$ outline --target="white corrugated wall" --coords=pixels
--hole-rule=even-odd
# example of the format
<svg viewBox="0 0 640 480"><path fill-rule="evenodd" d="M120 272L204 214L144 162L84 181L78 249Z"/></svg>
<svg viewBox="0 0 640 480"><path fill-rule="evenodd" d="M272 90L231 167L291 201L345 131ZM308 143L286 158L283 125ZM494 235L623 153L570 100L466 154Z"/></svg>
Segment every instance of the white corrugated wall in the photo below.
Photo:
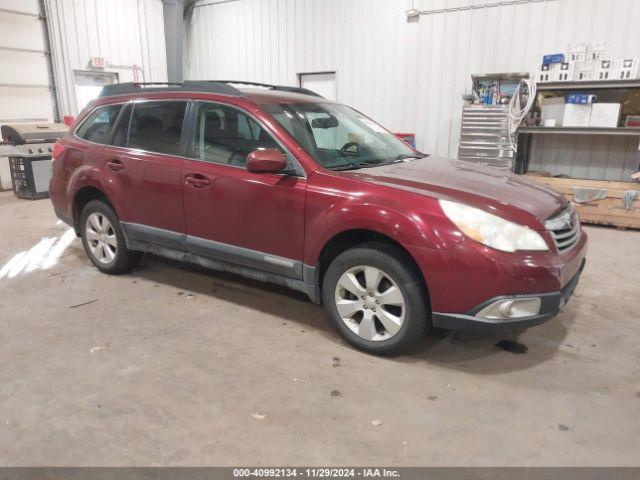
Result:
<svg viewBox="0 0 640 480"><path fill-rule="evenodd" d="M132 65L142 66L142 75L138 74L139 79L149 82L166 81L167 76L164 37L163 9L161 0L46 0L47 16L58 99L61 115L77 113L75 93L74 72L92 70L90 63L91 57L101 57L116 67L108 67L100 71L118 73L120 82L133 81Z"/></svg>
<svg viewBox="0 0 640 480"><path fill-rule="evenodd" d="M49 78L48 51L39 0L0 0L0 124L24 121L46 121L53 118L54 105L52 93L52 83Z"/></svg>
<svg viewBox="0 0 640 480"><path fill-rule="evenodd" d="M186 79L237 79L296 85L298 72L337 71L338 99L377 119L391 130L416 133L418 148L441 155L456 156L460 125L461 95L470 89L470 75L480 73L534 71L544 53L562 52L568 43L595 40L610 41L612 56L640 56L640 0L553 0L423 15L417 22L407 22L405 11L410 8L425 10L447 9L470 5L495 4L497 0L200 0L187 26Z"/></svg>

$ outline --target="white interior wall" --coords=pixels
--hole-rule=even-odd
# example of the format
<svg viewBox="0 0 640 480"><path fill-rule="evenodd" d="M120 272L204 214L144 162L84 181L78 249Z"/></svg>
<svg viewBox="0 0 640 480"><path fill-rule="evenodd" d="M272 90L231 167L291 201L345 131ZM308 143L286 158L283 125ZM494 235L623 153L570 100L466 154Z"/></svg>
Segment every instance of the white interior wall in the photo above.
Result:
<svg viewBox="0 0 640 480"><path fill-rule="evenodd" d="M91 57L102 57L111 65L96 71L117 72L120 82L134 81L133 65L143 68L138 80L149 82L166 82L167 76L164 37L163 7L161 0L46 0L47 13L59 105L61 114L77 114L74 77L74 70L92 70L90 63Z"/></svg>
<svg viewBox="0 0 640 480"><path fill-rule="evenodd" d="M46 40L43 25L43 21L40 17L40 6L38 0L0 0L0 124L19 121L45 121L53 119L53 99L49 76Z"/></svg>
<svg viewBox="0 0 640 480"><path fill-rule="evenodd" d="M185 59L185 79L235 79L295 85L298 73L337 71L337 98L373 117L392 130L416 133L418 148L434 154L456 156L463 94L470 90L470 74L504 72L534 71L543 54L563 51L568 43L592 40L610 41L612 56L640 56L640 0L556 0L425 15L416 22L407 22L405 11L412 7L428 10L494 3L498 0L208 0L199 2L187 27L187 43Z"/></svg>

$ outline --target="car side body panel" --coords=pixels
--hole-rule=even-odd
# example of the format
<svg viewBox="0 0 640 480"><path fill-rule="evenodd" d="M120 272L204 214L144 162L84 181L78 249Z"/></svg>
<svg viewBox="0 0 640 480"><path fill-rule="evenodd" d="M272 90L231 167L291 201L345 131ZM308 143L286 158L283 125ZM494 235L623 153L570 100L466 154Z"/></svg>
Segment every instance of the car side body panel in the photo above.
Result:
<svg viewBox="0 0 640 480"><path fill-rule="evenodd" d="M120 218L123 214L118 197L118 191L109 180L108 174L96 159L102 157L104 146L83 141L68 133L62 140L66 148L61 157L52 163L53 173L50 186L50 197L56 211L68 219L77 220L74 216L77 212L73 211L74 201L79 191L87 187L93 188L101 192L109 199Z"/></svg>
<svg viewBox="0 0 640 480"><path fill-rule="evenodd" d="M433 199L373 184L368 184L322 169L316 172L310 177L307 192L307 212L306 227L308 240L305 245L305 263L314 264L327 241L340 232L352 229L364 229L384 234L402 245L407 251L414 247L424 247L434 249L444 249L451 248L461 240L462 236L450 228L446 229L448 221Z"/></svg>
<svg viewBox="0 0 640 480"><path fill-rule="evenodd" d="M187 159L183 168L183 193L187 238L190 250L202 254L206 253L206 244L199 240L208 240L262 253L266 261L273 264L284 263L287 259L297 262L302 260L304 237L304 219L306 179L294 176L270 173L253 173L238 167ZM186 181L195 175L208 183L200 186Z"/></svg>
<svg viewBox="0 0 640 480"><path fill-rule="evenodd" d="M181 171L184 161L183 157L139 151L117 147L105 146L100 155L91 160L96 166L116 201L121 221L146 225L182 234L186 233L183 209ZM121 169L114 171L107 165L114 160L122 165Z"/></svg>

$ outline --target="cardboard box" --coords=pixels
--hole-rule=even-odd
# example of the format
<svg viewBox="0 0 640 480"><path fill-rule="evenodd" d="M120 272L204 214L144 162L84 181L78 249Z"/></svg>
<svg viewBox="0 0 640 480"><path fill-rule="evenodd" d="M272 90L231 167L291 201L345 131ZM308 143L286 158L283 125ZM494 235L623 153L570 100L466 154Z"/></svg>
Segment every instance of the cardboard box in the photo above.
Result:
<svg viewBox="0 0 640 480"><path fill-rule="evenodd" d="M591 111L588 126L593 127L617 127L620 115L621 103L593 103L591 106Z"/></svg>
<svg viewBox="0 0 640 480"><path fill-rule="evenodd" d="M605 80L616 79L616 72L615 63L611 60L599 60L596 75L596 80Z"/></svg>
<svg viewBox="0 0 640 480"><path fill-rule="evenodd" d="M640 128L640 115L628 115L625 121L625 127L629 127Z"/></svg>
<svg viewBox="0 0 640 480"><path fill-rule="evenodd" d="M608 55L606 52L592 51L588 51L585 56L585 60L588 61L598 61L604 59L608 59Z"/></svg>
<svg viewBox="0 0 640 480"><path fill-rule="evenodd" d="M605 41L592 41L587 44L586 59L587 61L592 60L605 60L609 59L609 43Z"/></svg>
<svg viewBox="0 0 640 480"><path fill-rule="evenodd" d="M574 80L579 81L587 81L594 80L595 78L595 71L581 71L577 70L575 71L574 72Z"/></svg>
<svg viewBox="0 0 640 480"><path fill-rule="evenodd" d="M596 72L595 80L606 80L615 79L616 77L615 72L616 74L615 70L611 69L613 70L600 70Z"/></svg>
<svg viewBox="0 0 640 480"><path fill-rule="evenodd" d="M565 104L564 113L562 122L562 126L567 127L588 127L589 123L592 104Z"/></svg>
<svg viewBox="0 0 640 480"><path fill-rule="evenodd" d="M558 81L558 76L559 72L554 70L553 71L549 70L541 70L537 72L536 71L535 80L538 83L542 83L553 82Z"/></svg>
<svg viewBox="0 0 640 480"><path fill-rule="evenodd" d="M542 124L544 124L546 120L555 120L556 126L562 126L565 106L565 99L562 97L552 97L544 98L541 99L541 116Z"/></svg>
<svg viewBox="0 0 640 480"><path fill-rule="evenodd" d="M574 77L574 63L560 63L560 69L557 76L559 81L573 81Z"/></svg>
<svg viewBox="0 0 640 480"><path fill-rule="evenodd" d="M568 61L573 62L582 61L586 61L586 52L581 52L583 53L569 53L565 55L565 57Z"/></svg>
<svg viewBox="0 0 640 480"><path fill-rule="evenodd" d="M586 71L594 71L596 70L598 66L598 62L594 61L578 61L574 62L574 68L575 70Z"/></svg>
<svg viewBox="0 0 640 480"><path fill-rule="evenodd" d="M577 61L573 63L574 71L573 78L577 81L586 81L595 79L596 73L597 62L593 61Z"/></svg>
<svg viewBox="0 0 640 480"><path fill-rule="evenodd" d="M585 43L571 43L567 45L567 51L571 53L585 53L587 50L587 44Z"/></svg>
<svg viewBox="0 0 640 480"><path fill-rule="evenodd" d="M618 60L615 62L616 72L615 78L620 79L628 80L629 79L636 79L640 77L640 59L636 58L624 58Z"/></svg>
<svg viewBox="0 0 640 480"><path fill-rule="evenodd" d="M568 44L567 51L565 54L565 61L570 62L584 62L586 59L587 48L586 44L582 43L576 43L572 44Z"/></svg>

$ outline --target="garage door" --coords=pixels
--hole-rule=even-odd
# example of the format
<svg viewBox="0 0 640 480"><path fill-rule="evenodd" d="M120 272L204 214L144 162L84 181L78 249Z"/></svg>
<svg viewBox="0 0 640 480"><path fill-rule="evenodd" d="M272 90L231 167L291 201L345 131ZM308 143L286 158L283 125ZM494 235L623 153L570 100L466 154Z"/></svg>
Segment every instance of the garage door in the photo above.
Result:
<svg viewBox="0 0 640 480"><path fill-rule="evenodd" d="M44 19L40 17L40 5L38 0L0 0L0 124L19 121L52 121L54 107L49 75L46 34Z"/></svg>

